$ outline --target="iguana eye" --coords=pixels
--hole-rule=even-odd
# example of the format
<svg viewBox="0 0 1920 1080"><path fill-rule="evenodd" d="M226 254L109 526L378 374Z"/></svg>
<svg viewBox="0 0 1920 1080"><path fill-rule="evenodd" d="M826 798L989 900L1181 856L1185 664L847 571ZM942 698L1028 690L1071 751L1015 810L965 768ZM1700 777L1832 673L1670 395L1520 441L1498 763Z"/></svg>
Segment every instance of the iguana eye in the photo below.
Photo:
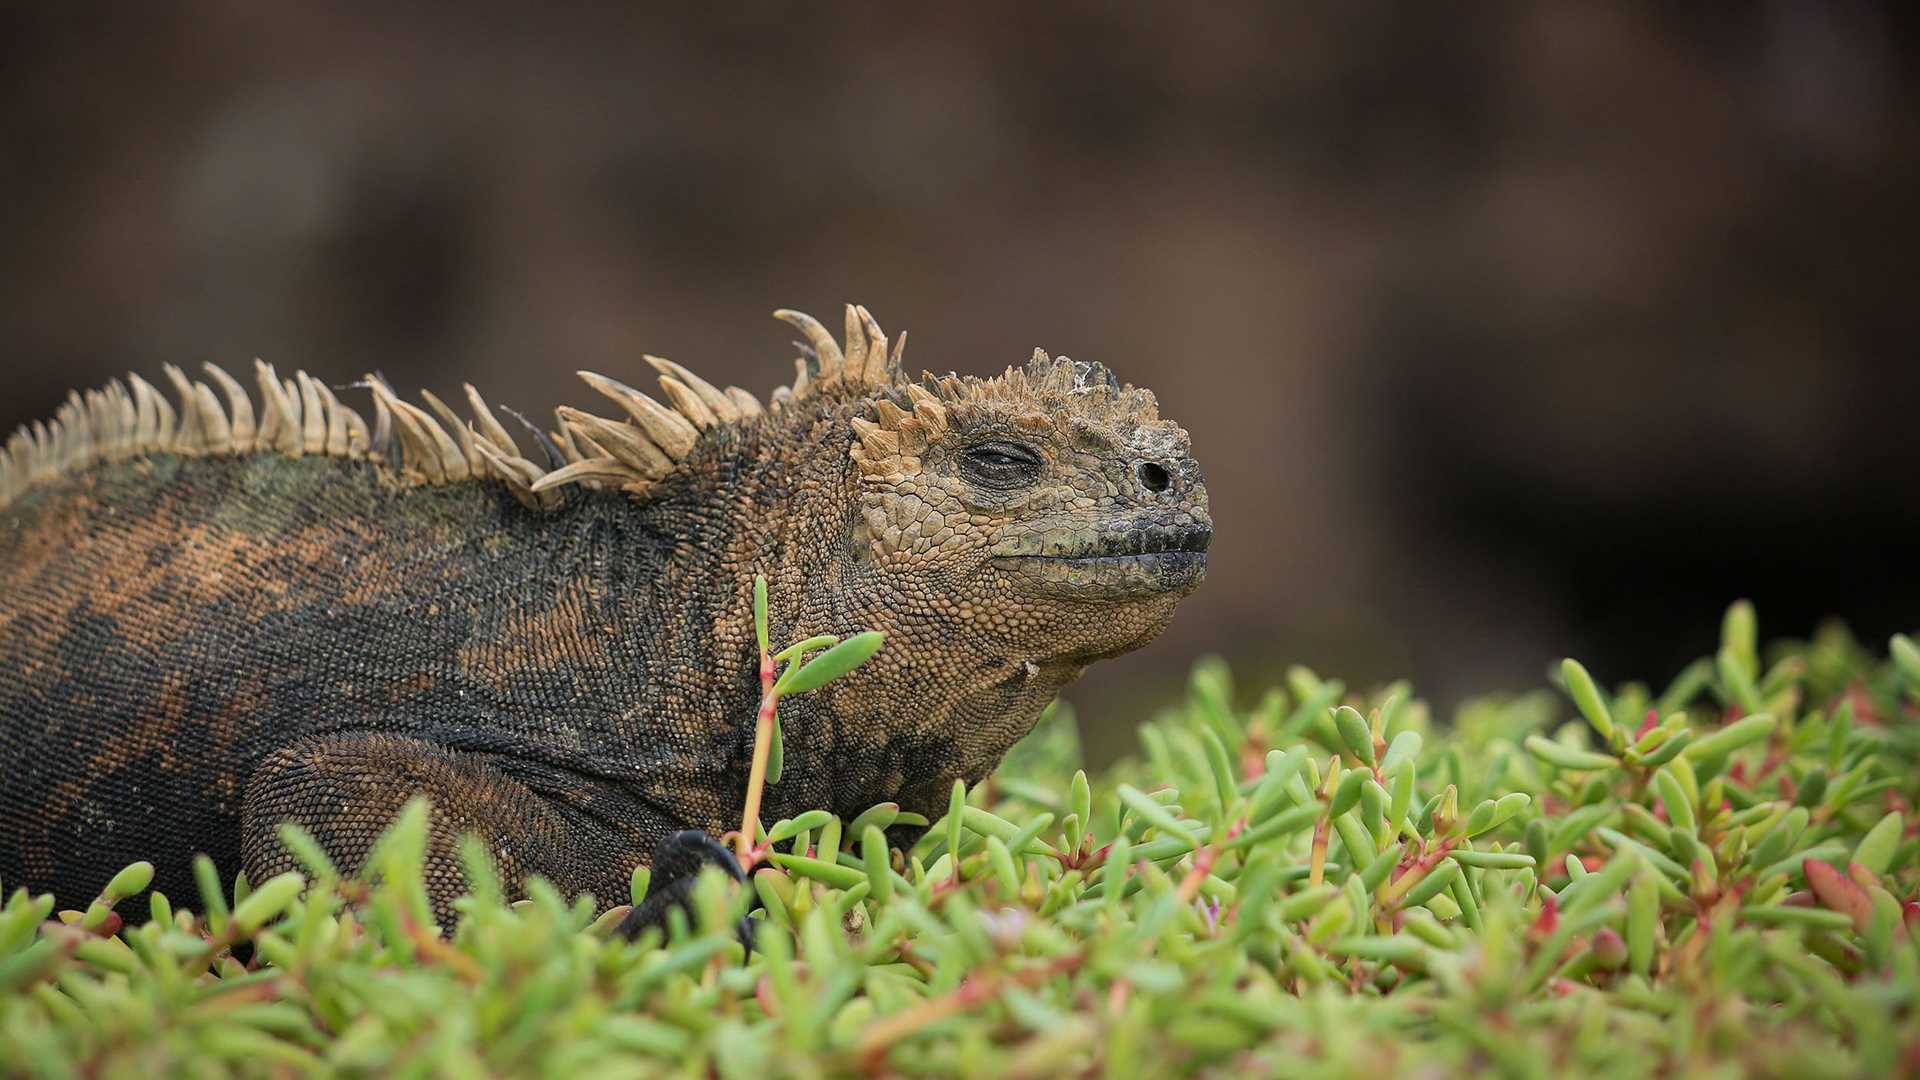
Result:
<svg viewBox="0 0 1920 1080"><path fill-rule="evenodd" d="M1039 478L1042 462L1040 455L1030 447L1007 440L991 440L968 448L960 457L961 472L970 480L983 487L996 490L1011 490L1032 484Z"/></svg>

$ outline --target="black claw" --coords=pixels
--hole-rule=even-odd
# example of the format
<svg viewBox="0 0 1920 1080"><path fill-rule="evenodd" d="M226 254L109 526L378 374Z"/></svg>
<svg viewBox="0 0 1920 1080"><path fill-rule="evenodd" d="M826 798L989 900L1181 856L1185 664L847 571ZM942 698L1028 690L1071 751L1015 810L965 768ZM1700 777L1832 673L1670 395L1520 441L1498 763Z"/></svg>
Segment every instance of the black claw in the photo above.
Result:
<svg viewBox="0 0 1920 1080"><path fill-rule="evenodd" d="M658 843L650 863L654 882L643 902L632 910L620 924L618 932L630 939L651 926L665 927L669 911L679 908L692 918L692 891L702 868L708 865L718 865L735 880L744 883L745 876L731 851L701 830L685 830L670 835ZM748 953L753 952L753 921L743 916L736 928L736 935Z"/></svg>
<svg viewBox="0 0 1920 1080"><path fill-rule="evenodd" d="M684 830L669 835L656 846L651 865L655 877L663 875L670 879L695 876L703 866L710 864L719 865L736 881L745 881L745 876L731 851L702 830Z"/></svg>

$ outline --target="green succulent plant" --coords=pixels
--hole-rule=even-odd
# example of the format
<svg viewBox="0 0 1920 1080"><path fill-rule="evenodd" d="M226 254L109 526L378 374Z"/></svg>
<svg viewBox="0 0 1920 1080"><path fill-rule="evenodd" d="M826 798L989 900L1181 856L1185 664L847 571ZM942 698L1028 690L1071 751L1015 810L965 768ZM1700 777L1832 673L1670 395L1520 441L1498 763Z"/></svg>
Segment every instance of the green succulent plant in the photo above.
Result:
<svg viewBox="0 0 1920 1080"><path fill-rule="evenodd" d="M17 888L0 909L0 1075L627 1075L641 1070L743 1077L840 1074L1147 1075L1217 1071L1364 1073L1891 1075L1920 1061L1920 849L1912 809L1920 793L1920 651L1902 635L1876 660L1838 628L1762 651L1750 606L1733 606L1718 650L1664 688L1604 683L1572 659L1556 668L1560 690L1472 701L1443 727L1404 684L1363 695L1300 667L1246 708L1221 662L1197 665L1182 705L1141 729L1140 754L1095 779L1082 772L1071 714L1057 707L995 777L971 789L956 785L947 811L910 850L889 850L884 831L913 817L886 803L846 821L820 810L754 830L749 888L710 872L687 914L631 942L611 935L619 914L535 880L513 905L480 844L462 848L471 889L457 927L433 926L421 882L426 807L416 803L398 818L358 878L344 878L310 837L286 834L307 871L232 888L203 860L196 911L154 893L138 926L118 915L152 880L146 863L121 871L87 910L53 913L51 900ZM762 651L788 664L784 694L852 668L875 641ZM744 951L734 925L751 906L756 949Z"/></svg>

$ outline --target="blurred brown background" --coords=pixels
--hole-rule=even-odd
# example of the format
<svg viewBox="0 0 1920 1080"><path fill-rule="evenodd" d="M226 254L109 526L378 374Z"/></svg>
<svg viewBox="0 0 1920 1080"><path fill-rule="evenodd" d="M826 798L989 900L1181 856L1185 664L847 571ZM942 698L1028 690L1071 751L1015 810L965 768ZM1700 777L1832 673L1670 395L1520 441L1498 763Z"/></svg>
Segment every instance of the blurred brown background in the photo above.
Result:
<svg viewBox="0 0 1920 1080"><path fill-rule="evenodd" d="M790 374L788 332L765 314L781 304L829 314L850 297L911 334L913 365L986 373L1037 346L1110 364L1191 429L1219 523L1212 576L1164 639L1138 658L1097 669L1074 693L1090 726L1112 733L1178 688L1169 678L1207 649L1237 658L1252 679L1297 659L1359 681L1408 673L1434 698L1539 681L1550 659L1571 651L1606 678L1664 677L1711 644L1725 602L1751 595L1769 633L1803 632L1831 612L1875 637L1920 623L1920 390L1913 257L1920 231L1914 11L1909 5L1789 0L1700 11L1657 4L943 5L928 11L745 4L724 18L614 10L531 16L483 5L233 3L167 5L6 4L0 34L0 427L48 415L66 389L167 362L271 360L340 379L378 368L403 387L455 388L464 379L527 411L589 399L573 368L637 375L643 349L763 392Z"/></svg>

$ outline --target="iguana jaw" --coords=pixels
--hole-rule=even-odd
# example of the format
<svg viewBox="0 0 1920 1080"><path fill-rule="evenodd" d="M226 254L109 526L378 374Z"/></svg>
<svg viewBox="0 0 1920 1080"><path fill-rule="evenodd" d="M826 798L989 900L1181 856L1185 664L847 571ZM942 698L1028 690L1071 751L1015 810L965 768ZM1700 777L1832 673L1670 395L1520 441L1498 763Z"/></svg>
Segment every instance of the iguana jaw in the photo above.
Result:
<svg viewBox="0 0 1920 1080"><path fill-rule="evenodd" d="M1206 554L1189 552L1162 552L1146 554L1073 558L1050 556L1020 556L995 558L996 567L1017 572L1033 592L1065 598L1117 600L1161 594L1184 594L1196 587L1205 575Z"/></svg>
<svg viewBox="0 0 1920 1080"><path fill-rule="evenodd" d="M1035 530L996 546L991 562L995 568L1018 575L1022 586L1042 595L1071 599L1121 600L1167 594L1177 598L1191 592L1204 578L1212 532L1210 523L1139 521L1118 529L1089 531Z"/></svg>

